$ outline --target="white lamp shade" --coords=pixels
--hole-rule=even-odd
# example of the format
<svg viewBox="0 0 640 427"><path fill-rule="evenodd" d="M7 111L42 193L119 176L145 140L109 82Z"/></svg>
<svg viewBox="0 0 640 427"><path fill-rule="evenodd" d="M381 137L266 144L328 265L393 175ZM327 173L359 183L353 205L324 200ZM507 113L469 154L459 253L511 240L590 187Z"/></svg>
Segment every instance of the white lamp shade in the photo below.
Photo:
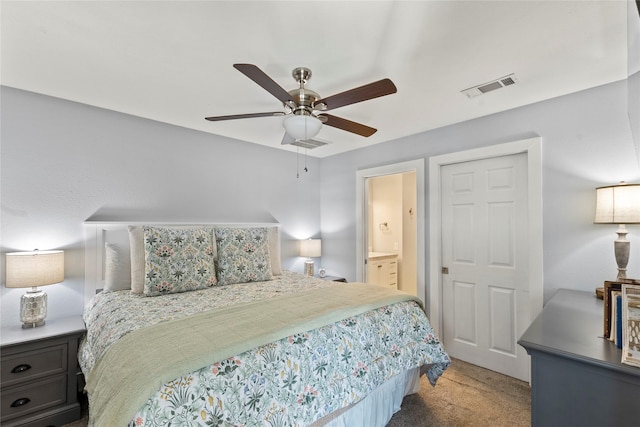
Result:
<svg viewBox="0 0 640 427"><path fill-rule="evenodd" d="M313 257L321 257L321 239L308 239L299 241L299 254L300 256L312 258Z"/></svg>
<svg viewBox="0 0 640 427"><path fill-rule="evenodd" d="M6 254L6 288L23 288L49 285L62 282L64 279L64 251L34 251L32 252L15 252Z"/></svg>
<svg viewBox="0 0 640 427"><path fill-rule="evenodd" d="M291 115L283 120L283 125L287 133L296 140L306 140L315 137L321 129L322 123L319 119L313 116L305 115Z"/></svg>
<svg viewBox="0 0 640 427"><path fill-rule="evenodd" d="M608 224L635 224L640 223L640 184L621 184L612 186L600 187L596 189L596 206L595 223Z"/></svg>

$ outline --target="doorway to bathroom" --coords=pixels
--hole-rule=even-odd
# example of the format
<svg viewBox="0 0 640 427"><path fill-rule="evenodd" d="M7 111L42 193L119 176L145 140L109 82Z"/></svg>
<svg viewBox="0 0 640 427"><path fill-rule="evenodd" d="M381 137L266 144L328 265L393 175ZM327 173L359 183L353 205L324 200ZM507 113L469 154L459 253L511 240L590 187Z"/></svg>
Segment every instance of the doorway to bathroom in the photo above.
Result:
<svg viewBox="0 0 640 427"><path fill-rule="evenodd" d="M357 215L357 256L358 268L356 272L358 281L387 285L417 296L424 302L426 298L424 280L425 269L424 206L424 159L416 160L357 171L356 197L358 202L356 207Z"/></svg>
<svg viewBox="0 0 640 427"><path fill-rule="evenodd" d="M405 172L388 175L367 178L368 223L367 230L367 259L366 282L389 286L406 292L417 296L417 269L416 264L417 246L417 230L415 218L416 202L416 193L415 189L416 181L415 172Z"/></svg>

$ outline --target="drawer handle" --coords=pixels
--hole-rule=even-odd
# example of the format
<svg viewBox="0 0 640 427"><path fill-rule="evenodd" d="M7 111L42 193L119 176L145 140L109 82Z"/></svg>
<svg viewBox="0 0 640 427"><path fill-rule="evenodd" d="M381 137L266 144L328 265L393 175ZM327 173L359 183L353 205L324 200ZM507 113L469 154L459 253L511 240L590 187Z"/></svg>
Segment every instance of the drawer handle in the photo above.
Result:
<svg viewBox="0 0 640 427"><path fill-rule="evenodd" d="M31 399L27 398L20 398L16 400L10 405L10 406L15 408L20 407L29 403Z"/></svg>
<svg viewBox="0 0 640 427"><path fill-rule="evenodd" d="M22 364L15 367L11 370L11 373L21 373L31 369L31 366L28 364Z"/></svg>

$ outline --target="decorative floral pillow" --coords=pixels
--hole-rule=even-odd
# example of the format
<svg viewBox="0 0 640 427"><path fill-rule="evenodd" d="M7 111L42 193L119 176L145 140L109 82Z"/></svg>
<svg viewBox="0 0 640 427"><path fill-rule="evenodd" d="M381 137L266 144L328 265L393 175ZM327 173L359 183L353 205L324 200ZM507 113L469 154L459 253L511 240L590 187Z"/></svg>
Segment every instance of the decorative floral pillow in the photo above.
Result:
<svg viewBox="0 0 640 427"><path fill-rule="evenodd" d="M218 282L222 285L258 281L264 281L273 279L267 233L267 228L243 228L224 227L215 229L215 233L218 256L217 273Z"/></svg>
<svg viewBox="0 0 640 427"><path fill-rule="evenodd" d="M217 282L214 265L214 253L213 234L211 228L170 228L146 226L143 229L144 236L145 262L144 295L151 296L189 291L215 286Z"/></svg>

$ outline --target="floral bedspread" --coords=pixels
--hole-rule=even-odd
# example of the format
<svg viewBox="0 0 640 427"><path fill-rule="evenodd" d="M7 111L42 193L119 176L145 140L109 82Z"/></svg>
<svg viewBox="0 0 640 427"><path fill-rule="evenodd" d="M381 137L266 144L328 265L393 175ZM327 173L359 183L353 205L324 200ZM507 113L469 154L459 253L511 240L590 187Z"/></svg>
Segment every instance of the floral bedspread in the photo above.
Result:
<svg viewBox="0 0 640 427"><path fill-rule="evenodd" d="M334 283L284 270L282 275L276 276L270 281L233 284L209 288L195 291L148 297L144 295L133 294L128 290L98 293L84 310L84 320L87 327L87 333L80 350L80 365L85 375L90 371L94 364L113 342L132 331L148 326L202 312L207 310L229 306L240 303L255 301L303 290L334 286Z"/></svg>
<svg viewBox="0 0 640 427"><path fill-rule="evenodd" d="M337 410L356 403L387 380L407 369L428 365L426 374L433 385L451 362L435 335L422 309L413 301L384 307L254 349L186 374L167 383L151 397L130 422L129 426L192 426L299 426L308 425ZM217 307L267 298L303 289L336 286L332 283L287 272L273 281L222 286L198 291L152 297L133 295L126 291L98 294L84 313L88 331L80 352L81 365L85 375L112 343L125 334L146 325L158 323Z"/></svg>

